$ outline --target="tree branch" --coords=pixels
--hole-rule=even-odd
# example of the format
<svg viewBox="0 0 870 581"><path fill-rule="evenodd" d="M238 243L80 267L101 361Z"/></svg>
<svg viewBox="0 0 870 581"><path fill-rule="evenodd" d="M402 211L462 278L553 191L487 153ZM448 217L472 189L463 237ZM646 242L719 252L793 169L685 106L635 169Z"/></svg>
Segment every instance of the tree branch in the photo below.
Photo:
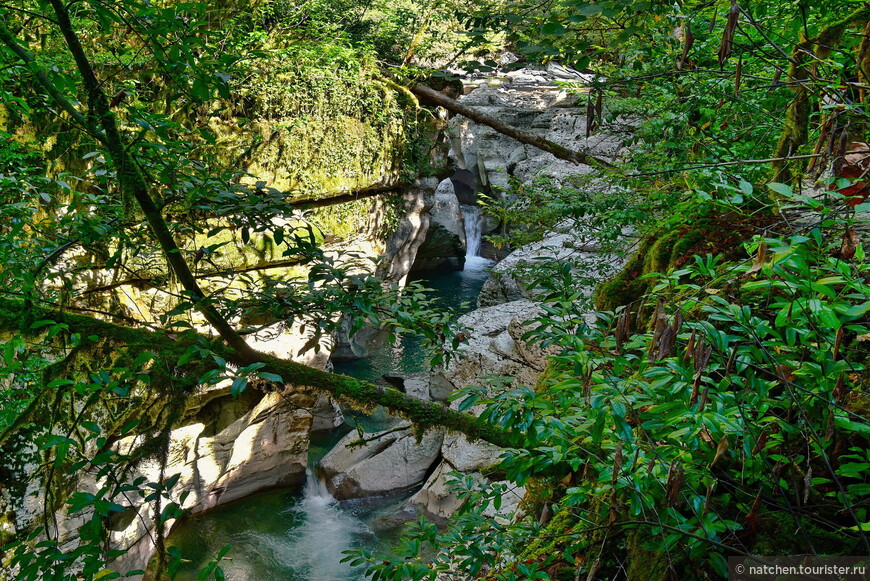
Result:
<svg viewBox="0 0 870 581"><path fill-rule="evenodd" d="M149 193L147 185L139 168L130 155L125 146L107 98L76 34L66 8L61 0L49 0L55 12L60 30L81 74L88 96L89 106L105 133L106 152L115 166L122 191L135 199L144 213L145 217L166 257L167 261L184 288L191 296L197 309L207 321L236 352L249 358L254 358L255 352L216 309L206 300L159 210ZM51 94L52 98L64 100L56 91Z"/></svg>
<svg viewBox="0 0 870 581"><path fill-rule="evenodd" d="M483 112L471 108L439 92L420 84L415 84L410 87L410 91L422 99L481 124L489 126L497 131L522 143L528 144L550 153L558 158L578 164L583 164L600 168L614 168L613 164L605 159L586 153L572 150L530 132L519 129Z"/></svg>
<svg viewBox="0 0 870 581"><path fill-rule="evenodd" d="M30 52L25 49L18 43L9 30L1 21L6 21L5 14L0 13L0 41L8 47L19 59L25 63L39 84L47 91L54 102L85 129L89 135L101 142L105 143L105 136L77 110L67 98L59 92L40 67Z"/></svg>
<svg viewBox="0 0 870 581"><path fill-rule="evenodd" d="M201 279L231 276L251 272L263 271L301 265L304 261L303 257L272 262L262 263L246 267L236 268L217 268L194 275L194 279ZM141 286L155 288L166 278L166 274L148 277L134 277L85 290L78 296L83 296L105 292L125 286Z"/></svg>
<svg viewBox="0 0 870 581"><path fill-rule="evenodd" d="M49 320L67 325L71 333L79 333L82 347L107 339L137 345L175 360L166 362L171 366L177 366L177 359L192 345L205 344L211 350L228 361L244 366L257 362L264 363L263 371L280 375L284 382L271 385L286 387L313 388L329 393L334 397L360 407L383 406L392 412L410 421L422 429L439 426L464 434L474 440L483 440L500 447L516 447L521 441L521 434L507 431L476 416L459 412L437 403L412 397L397 390L345 376L321 371L302 364L251 350L253 356L242 354L217 342L189 331L180 340L165 331L151 331L112 324L89 317L36 306L26 309L22 300L0 298L0 329L20 332L28 330L34 321Z"/></svg>
<svg viewBox="0 0 870 581"><path fill-rule="evenodd" d="M66 8L61 0L48 0L55 11L61 32L81 74L92 112L105 132L106 153L116 169L122 192L132 196L140 206L169 264L184 288L194 299L196 307L229 347L212 344L212 349L242 366L264 362L263 370L280 375L287 384L323 390L338 398L366 406L381 405L411 421L423 429L433 426L442 426L465 434L473 439L481 439L501 447L510 447L519 441L518 436L477 417L461 413L439 404L410 397L398 391L348 377L328 373L297 363L255 351L214 307L207 302L159 210L150 195L144 177L125 147L114 116L75 31ZM33 307L34 314L41 319L59 320L71 325L80 324L100 331L82 334L82 336L106 336L113 331L115 336L139 337L148 332L120 327L85 317L52 312ZM22 306L0 299L0 319L12 317L12 328L21 329ZM175 351L180 345L165 333L152 333L148 338L151 347ZM67 106L69 101L55 89L48 92L60 106ZM582 154L574 154L578 163L582 162Z"/></svg>

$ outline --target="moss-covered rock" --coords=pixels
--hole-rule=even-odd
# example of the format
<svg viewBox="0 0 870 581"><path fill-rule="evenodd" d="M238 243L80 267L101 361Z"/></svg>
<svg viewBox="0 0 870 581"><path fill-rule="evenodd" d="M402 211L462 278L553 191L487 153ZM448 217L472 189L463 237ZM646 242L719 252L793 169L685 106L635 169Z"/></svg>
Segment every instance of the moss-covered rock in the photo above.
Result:
<svg viewBox="0 0 870 581"><path fill-rule="evenodd" d="M724 212L715 205L692 203L678 205L673 216L644 238L633 256L622 270L613 278L600 284L594 294L595 307L601 310L610 310L639 301L650 292L655 282L653 273L665 273L684 264L696 255L722 254L725 258L737 258L742 252L742 243L758 232L758 227L771 222L774 217L768 212L751 212L739 213L732 211Z"/></svg>

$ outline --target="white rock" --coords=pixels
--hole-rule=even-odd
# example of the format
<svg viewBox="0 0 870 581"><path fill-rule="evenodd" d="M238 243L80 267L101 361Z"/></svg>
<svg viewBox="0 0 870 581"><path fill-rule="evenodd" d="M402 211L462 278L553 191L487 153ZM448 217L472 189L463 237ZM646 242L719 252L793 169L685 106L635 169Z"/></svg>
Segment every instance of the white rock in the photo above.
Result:
<svg viewBox="0 0 870 581"><path fill-rule="evenodd" d="M444 461L454 470L462 472L478 472L491 467L498 462L502 453L502 449L482 441L470 442L464 434L451 433L446 435L441 450Z"/></svg>
<svg viewBox="0 0 870 581"><path fill-rule="evenodd" d="M312 422L311 431L315 432L330 431L339 427L345 423L344 417L340 407L333 399L324 393L320 393L312 410Z"/></svg>
<svg viewBox="0 0 870 581"><path fill-rule="evenodd" d="M461 502L448 486L446 474L454 470L443 461L427 480L422 488L405 503L405 507L417 509L428 516L446 520L461 506ZM479 482L482 478L478 473L471 476Z"/></svg>
<svg viewBox="0 0 870 581"><path fill-rule="evenodd" d="M458 510L462 503L448 482L451 478L448 474L455 471L448 463L442 462L427 480L422 489L405 502L399 512L402 516L411 513L423 514L438 521L445 522ZM507 488L501 499L501 507L497 511L491 504L483 513L490 518L495 518L504 523L515 517L522 499L525 494L525 489L506 482L498 482L495 484L506 484ZM483 482L487 479L478 472L471 472L469 474L476 485Z"/></svg>
<svg viewBox="0 0 870 581"><path fill-rule="evenodd" d="M533 385L539 373L524 361L508 331L509 323L516 318L522 321L530 319L538 312L538 307L530 300L519 300L491 307L481 308L463 315L458 322L469 329L469 340L461 349L460 354L451 361L448 367L438 372L457 388L473 385L482 385L484 376L495 375L515 378L518 383L526 385Z"/></svg>
<svg viewBox="0 0 870 581"><path fill-rule="evenodd" d="M452 181L448 178L440 182L434 193L435 202L430 212L431 222L439 225L447 231L452 233L462 240L463 245L464 243L465 231L463 221L463 215L455 191Z"/></svg>
<svg viewBox="0 0 870 581"><path fill-rule="evenodd" d="M414 266L415 270L425 270L435 268L446 260L456 260L465 255L465 232L463 216L453 183L450 179L446 179L439 183L434 195L434 203L429 212L429 225L425 240L417 250Z"/></svg>
<svg viewBox="0 0 870 581"><path fill-rule="evenodd" d="M397 282L402 287L405 283L408 275L415 261L418 250L425 240L430 221L429 210L434 206L434 186L431 182L420 187L408 189L402 193L404 214L395 229L393 234L387 242L384 253L384 259L380 264L378 274L387 281ZM382 206L388 202L384 201L381 207L373 210L374 214L388 214L387 210Z"/></svg>
<svg viewBox="0 0 870 581"><path fill-rule="evenodd" d="M407 395L420 399L427 400L431 400L430 391L430 379L428 373L424 372L406 375L404 379L404 388Z"/></svg>
<svg viewBox="0 0 870 581"><path fill-rule="evenodd" d="M409 427L400 431L390 431L366 436L370 441L360 446L350 447L351 442L359 439L359 434L353 432L344 437L321 461L320 467L325 477L328 489L338 499L345 499L384 495L408 489L423 482L432 465L438 458L444 435L443 430L431 430L426 432L419 443Z"/></svg>
<svg viewBox="0 0 870 581"><path fill-rule="evenodd" d="M615 274L624 263L625 258L614 253L589 252L581 249L596 248L589 245L593 237L583 235L582 232L559 232L557 230L538 242L521 247L512 253L493 268L489 278L484 284L478 299L478 306L491 306L524 299L534 299L536 294L523 283L520 270L524 267L540 263L542 259L571 262L577 280L585 284L580 288L585 296L591 296L595 284Z"/></svg>

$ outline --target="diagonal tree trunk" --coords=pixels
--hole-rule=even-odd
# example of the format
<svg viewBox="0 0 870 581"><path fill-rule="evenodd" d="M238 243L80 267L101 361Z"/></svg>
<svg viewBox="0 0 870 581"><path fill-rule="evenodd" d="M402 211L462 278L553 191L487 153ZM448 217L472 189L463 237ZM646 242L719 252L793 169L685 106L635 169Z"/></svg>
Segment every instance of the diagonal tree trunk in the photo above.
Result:
<svg viewBox="0 0 870 581"><path fill-rule="evenodd" d="M452 112L463 116L478 123L489 126L497 131L522 143L528 144L550 153L558 158L578 164L584 164L595 167L609 169L614 167L610 161L584 152L575 151L527 131L522 130L483 112L471 108L441 93L423 85L415 84L410 87L410 91L423 100L443 107Z"/></svg>
<svg viewBox="0 0 870 581"><path fill-rule="evenodd" d="M255 357L239 353L201 335L195 335L190 338L177 338L167 333L116 325L89 317L36 306L24 310L23 301L0 298L0 330L13 331L30 328L32 320L48 320L66 324L70 333L80 333L83 346L107 338L126 344L142 345L166 358L166 366L170 368L177 365L177 358L192 344L206 344L218 355L241 366L259 362L266 364L261 370L279 375L284 379L284 384L274 383L277 389L283 385L322 390L343 401L362 406L382 405L392 412L413 422L421 429L440 426L462 433L475 440L480 439L501 447L511 447L519 444L519 434L509 432L478 417L457 411L440 404L411 397L399 391L349 377L326 372L298 363L251 350ZM0 446L10 433L11 429L0 433Z"/></svg>

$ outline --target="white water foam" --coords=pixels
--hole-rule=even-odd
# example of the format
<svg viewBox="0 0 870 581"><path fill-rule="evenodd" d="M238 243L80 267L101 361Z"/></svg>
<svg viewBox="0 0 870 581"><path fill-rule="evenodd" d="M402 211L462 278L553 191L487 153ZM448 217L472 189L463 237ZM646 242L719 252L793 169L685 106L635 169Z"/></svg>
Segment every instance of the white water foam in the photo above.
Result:
<svg viewBox="0 0 870 581"><path fill-rule="evenodd" d="M466 242L465 271L477 271L482 270L492 265L494 261L484 258L480 256L480 248L482 236L482 228L483 224L482 215L480 208L476 206L462 204L461 207L463 214Z"/></svg>
<svg viewBox="0 0 870 581"><path fill-rule="evenodd" d="M344 558L343 551L354 548L357 537L368 530L365 524L353 515L343 511L327 489L325 483L309 471L302 499L291 509L302 522L291 532L292 536L283 540L279 558L285 566L294 570L299 578L303 578L309 581L354 581L361 578L361 572L340 561Z"/></svg>

